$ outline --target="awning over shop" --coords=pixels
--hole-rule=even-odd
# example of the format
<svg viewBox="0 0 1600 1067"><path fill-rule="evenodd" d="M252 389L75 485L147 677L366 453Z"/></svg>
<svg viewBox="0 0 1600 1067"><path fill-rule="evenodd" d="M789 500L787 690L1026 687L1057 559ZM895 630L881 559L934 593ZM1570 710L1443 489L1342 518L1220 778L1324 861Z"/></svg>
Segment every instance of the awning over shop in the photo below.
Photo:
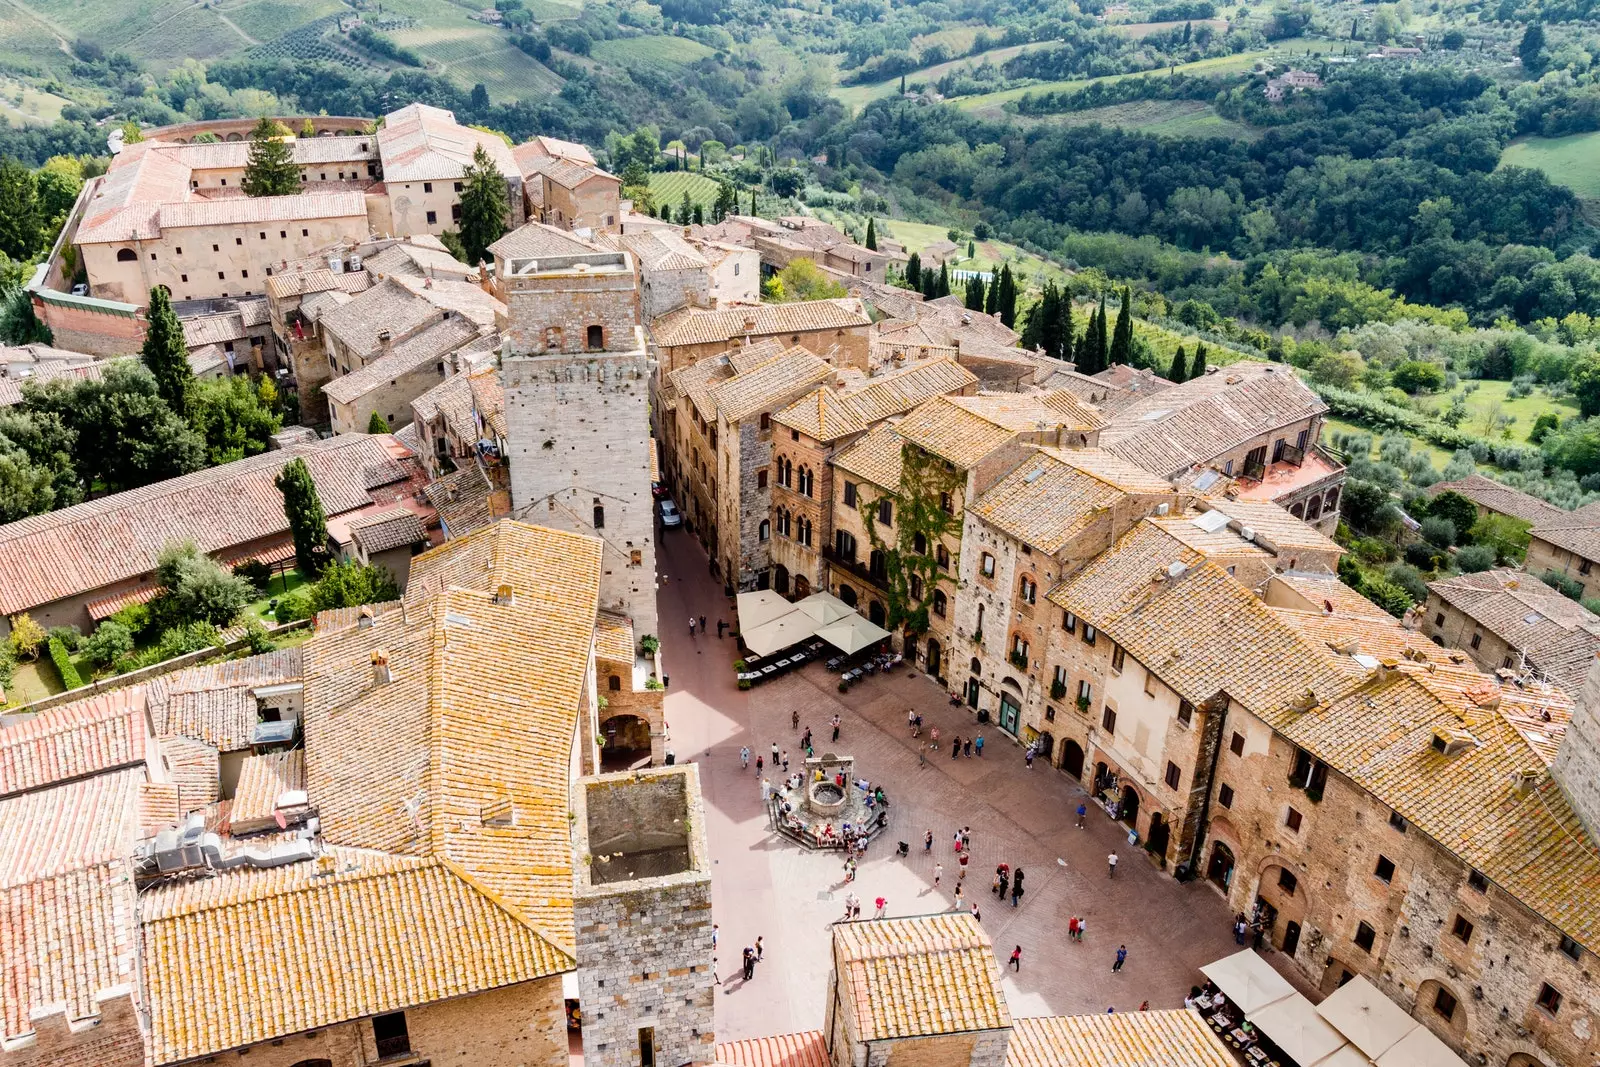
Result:
<svg viewBox="0 0 1600 1067"><path fill-rule="evenodd" d="M814 618L819 624L824 625L836 622L856 614L854 609L832 594L824 591L810 595L794 605L794 609Z"/></svg>
<svg viewBox="0 0 1600 1067"><path fill-rule="evenodd" d="M776 592L769 590L759 590L750 592L739 593L736 597L736 608L742 633L748 638L748 633L773 620L796 611L796 607Z"/></svg>
<svg viewBox="0 0 1600 1067"><path fill-rule="evenodd" d="M817 627L816 621L798 612L791 612L786 615L771 620L753 629L741 629L741 638L750 651L759 656L768 656L816 635Z"/></svg>
<svg viewBox="0 0 1600 1067"><path fill-rule="evenodd" d="M1202 972L1241 1010L1248 1016L1295 993L1291 984L1251 949L1246 949L1200 968Z"/></svg>
<svg viewBox="0 0 1600 1067"><path fill-rule="evenodd" d="M739 594L736 601L740 624L740 637L751 652L759 656L769 655L815 636L848 654L860 651L891 635L888 631L868 621L831 594L819 592L792 605L770 590Z"/></svg>
<svg viewBox="0 0 1600 1067"><path fill-rule="evenodd" d="M1377 1060L1419 1025L1410 1015L1391 1001L1364 977L1357 975L1317 1006L1318 1014L1337 1029L1369 1058Z"/></svg>
<svg viewBox="0 0 1600 1067"><path fill-rule="evenodd" d="M847 617L819 628L816 635L847 654L858 652L890 636L890 632L853 613Z"/></svg>
<svg viewBox="0 0 1600 1067"><path fill-rule="evenodd" d="M1296 992L1255 1012L1247 1013L1247 1019L1283 1052L1303 1067L1320 1067L1323 1061L1348 1044L1344 1036L1318 1015L1315 1006L1302 995Z"/></svg>
<svg viewBox="0 0 1600 1067"><path fill-rule="evenodd" d="M1465 1063L1428 1029L1418 1025L1404 1036L1376 1060L1377 1067L1465 1067Z"/></svg>

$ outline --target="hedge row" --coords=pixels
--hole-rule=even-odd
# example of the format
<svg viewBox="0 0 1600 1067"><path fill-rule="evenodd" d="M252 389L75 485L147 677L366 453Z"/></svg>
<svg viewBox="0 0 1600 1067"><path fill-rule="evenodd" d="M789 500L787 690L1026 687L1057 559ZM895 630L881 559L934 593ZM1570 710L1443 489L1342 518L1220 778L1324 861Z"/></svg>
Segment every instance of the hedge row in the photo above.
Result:
<svg viewBox="0 0 1600 1067"><path fill-rule="evenodd" d="M1409 433L1447 451L1469 450L1477 462L1493 464L1505 470L1522 471L1541 471L1544 465L1544 454L1537 447L1473 435L1370 394L1312 382L1311 386L1326 403L1336 416L1358 422L1380 431L1389 430Z"/></svg>
<svg viewBox="0 0 1600 1067"><path fill-rule="evenodd" d="M71 661L69 653L59 637L51 637L48 642L48 651L66 690L72 690L82 687L84 683L78 671Z"/></svg>

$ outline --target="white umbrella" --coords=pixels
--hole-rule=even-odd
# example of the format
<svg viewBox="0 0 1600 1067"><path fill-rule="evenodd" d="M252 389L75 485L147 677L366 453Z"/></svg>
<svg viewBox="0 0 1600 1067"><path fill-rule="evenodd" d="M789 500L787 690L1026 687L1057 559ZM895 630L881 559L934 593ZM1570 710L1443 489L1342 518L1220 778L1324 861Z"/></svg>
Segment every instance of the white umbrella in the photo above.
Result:
<svg viewBox="0 0 1600 1067"><path fill-rule="evenodd" d="M855 613L855 610L831 593L823 591L811 595L794 604L794 609L805 613L824 625L839 621Z"/></svg>
<svg viewBox="0 0 1600 1067"><path fill-rule="evenodd" d="M1405 1035L1391 1048L1376 1060L1378 1067L1465 1067L1465 1063L1429 1030L1419 1025Z"/></svg>
<svg viewBox="0 0 1600 1067"><path fill-rule="evenodd" d="M1295 993L1293 986L1251 949L1246 949L1200 968L1237 1007L1248 1015Z"/></svg>
<svg viewBox="0 0 1600 1067"><path fill-rule="evenodd" d="M746 629L741 632L741 638L746 646L758 656L767 656L805 640L817 632L816 621L800 612L790 612L752 629Z"/></svg>
<svg viewBox="0 0 1600 1067"><path fill-rule="evenodd" d="M1335 991L1317 1007L1318 1014L1337 1029L1353 1044L1370 1058L1376 1060L1420 1024L1364 977L1357 976Z"/></svg>
<svg viewBox="0 0 1600 1067"><path fill-rule="evenodd" d="M815 634L847 654L856 652L890 636L890 632L853 613L847 617L817 629Z"/></svg>
<svg viewBox="0 0 1600 1067"><path fill-rule="evenodd" d="M1293 1060L1302 1065L1318 1064L1348 1043L1341 1033L1318 1015L1313 1005L1302 995L1296 992L1261 1009L1247 1014L1247 1019Z"/></svg>
<svg viewBox="0 0 1600 1067"><path fill-rule="evenodd" d="M759 590L750 592L739 593L736 598L736 608L742 632L749 631L795 610L794 606L777 593L770 590Z"/></svg>

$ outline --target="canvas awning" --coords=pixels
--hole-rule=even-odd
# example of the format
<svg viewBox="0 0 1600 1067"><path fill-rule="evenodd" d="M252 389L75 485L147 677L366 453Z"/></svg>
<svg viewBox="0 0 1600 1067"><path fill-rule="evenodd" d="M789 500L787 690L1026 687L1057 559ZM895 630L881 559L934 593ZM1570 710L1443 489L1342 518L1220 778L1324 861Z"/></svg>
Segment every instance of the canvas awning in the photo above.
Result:
<svg viewBox="0 0 1600 1067"><path fill-rule="evenodd" d="M1247 1013L1247 1019L1287 1055L1303 1067L1313 1067L1349 1044L1342 1034L1318 1015L1313 1004L1297 991L1256 1011Z"/></svg>
<svg viewBox="0 0 1600 1067"><path fill-rule="evenodd" d="M1203 973L1247 1016L1295 993L1291 984L1251 949L1246 949L1200 968Z"/></svg>
<svg viewBox="0 0 1600 1067"><path fill-rule="evenodd" d="M1377 1060L1419 1025L1410 1015L1391 1001L1364 977L1357 976L1346 983L1317 1006L1318 1014L1343 1034L1346 1039L1370 1059Z"/></svg>
<svg viewBox="0 0 1600 1067"><path fill-rule="evenodd" d="M770 620L753 629L742 629L740 637L749 650L759 656L767 656L796 644L816 634L817 622L803 613L791 611L787 614Z"/></svg>
<svg viewBox="0 0 1600 1067"><path fill-rule="evenodd" d="M854 609L832 594L824 591L812 594L796 603L794 609L804 613L816 620L820 626L836 622L856 613Z"/></svg>
<svg viewBox="0 0 1600 1067"><path fill-rule="evenodd" d="M736 594L736 606L741 632L746 635L764 624L793 612L796 607L779 594L771 590L758 590Z"/></svg>
<svg viewBox="0 0 1600 1067"><path fill-rule="evenodd" d="M1372 1067L1371 1062L1355 1045L1346 1043L1330 1056L1309 1067Z"/></svg>
<svg viewBox="0 0 1600 1067"><path fill-rule="evenodd" d="M855 653L891 635L888 631L872 623L858 614L853 613L847 617L817 629L816 635L847 654Z"/></svg>
<svg viewBox="0 0 1600 1067"><path fill-rule="evenodd" d="M1428 1029L1419 1025L1406 1034L1386 1052L1375 1060L1379 1067L1465 1067L1464 1061Z"/></svg>

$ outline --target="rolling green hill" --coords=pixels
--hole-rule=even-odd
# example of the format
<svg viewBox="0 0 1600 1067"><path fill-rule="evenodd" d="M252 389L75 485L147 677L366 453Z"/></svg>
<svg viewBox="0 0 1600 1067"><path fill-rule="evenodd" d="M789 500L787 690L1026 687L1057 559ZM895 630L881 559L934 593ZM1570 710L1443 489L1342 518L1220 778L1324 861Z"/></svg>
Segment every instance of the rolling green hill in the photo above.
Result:
<svg viewBox="0 0 1600 1067"><path fill-rule="evenodd" d="M1554 138L1529 137L1512 142L1502 153L1501 164L1542 170L1555 182L1566 186L1579 196L1591 200L1600 200L1600 132L1589 132Z"/></svg>

